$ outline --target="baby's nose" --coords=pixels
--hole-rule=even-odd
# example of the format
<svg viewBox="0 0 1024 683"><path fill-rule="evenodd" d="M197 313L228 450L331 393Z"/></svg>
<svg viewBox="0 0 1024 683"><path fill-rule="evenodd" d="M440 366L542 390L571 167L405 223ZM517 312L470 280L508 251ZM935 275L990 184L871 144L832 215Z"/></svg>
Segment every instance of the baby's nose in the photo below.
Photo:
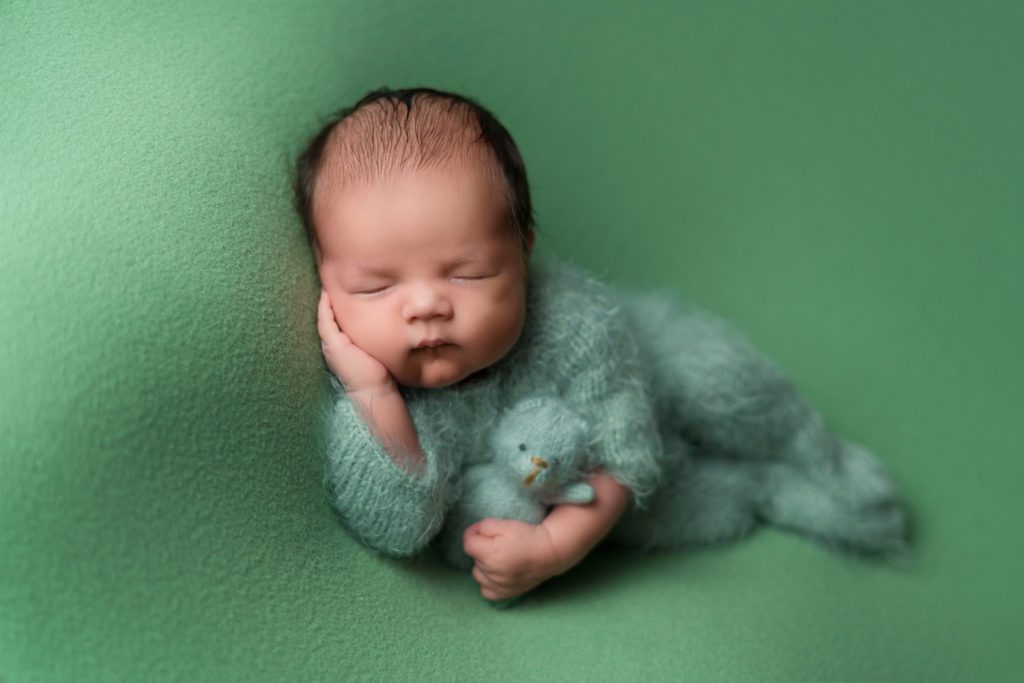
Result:
<svg viewBox="0 0 1024 683"><path fill-rule="evenodd" d="M404 317L408 320L427 319L438 317L449 318L452 314L452 306L448 298L438 291L430 287L420 287L415 289L410 293L403 310Z"/></svg>

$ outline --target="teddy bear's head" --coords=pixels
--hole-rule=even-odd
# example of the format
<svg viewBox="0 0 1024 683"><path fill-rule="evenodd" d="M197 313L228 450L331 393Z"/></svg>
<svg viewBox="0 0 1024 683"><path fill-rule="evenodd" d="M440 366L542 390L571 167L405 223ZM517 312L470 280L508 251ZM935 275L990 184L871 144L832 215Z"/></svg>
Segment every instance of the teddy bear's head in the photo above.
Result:
<svg viewBox="0 0 1024 683"><path fill-rule="evenodd" d="M521 400L502 414L491 436L492 462L515 476L526 490L546 490L577 480L581 469L585 464L586 451L589 444L589 427L585 420L569 407L562 399L555 397L539 397Z"/></svg>

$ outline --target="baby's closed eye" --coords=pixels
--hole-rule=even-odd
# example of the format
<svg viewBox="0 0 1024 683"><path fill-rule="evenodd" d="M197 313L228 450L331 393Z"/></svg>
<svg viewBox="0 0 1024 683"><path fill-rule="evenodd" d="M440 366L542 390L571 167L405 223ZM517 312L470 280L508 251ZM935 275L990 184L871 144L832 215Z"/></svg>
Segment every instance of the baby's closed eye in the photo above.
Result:
<svg viewBox="0 0 1024 683"><path fill-rule="evenodd" d="M477 280L482 280L497 276L494 274L479 274L477 275L460 275L451 277L454 280L466 280L470 281Z"/></svg>
<svg viewBox="0 0 1024 683"><path fill-rule="evenodd" d="M351 292L351 294L362 297L373 297L384 293L390 290L397 285L391 284L383 285L360 287ZM451 281L456 282L470 282L486 280L497 276L497 274L464 274L450 277Z"/></svg>
<svg viewBox="0 0 1024 683"><path fill-rule="evenodd" d="M387 286L383 286L370 289L353 292L355 294L361 296L371 296L379 294L391 288L391 284Z"/></svg>

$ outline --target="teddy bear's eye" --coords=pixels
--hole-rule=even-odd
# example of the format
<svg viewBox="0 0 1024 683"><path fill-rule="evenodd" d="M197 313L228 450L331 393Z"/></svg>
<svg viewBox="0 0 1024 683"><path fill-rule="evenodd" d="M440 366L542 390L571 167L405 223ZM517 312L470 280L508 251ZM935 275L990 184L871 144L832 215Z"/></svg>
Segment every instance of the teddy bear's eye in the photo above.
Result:
<svg viewBox="0 0 1024 683"><path fill-rule="evenodd" d="M519 450L522 451L526 451L527 449L527 445L523 443L519 444Z"/></svg>

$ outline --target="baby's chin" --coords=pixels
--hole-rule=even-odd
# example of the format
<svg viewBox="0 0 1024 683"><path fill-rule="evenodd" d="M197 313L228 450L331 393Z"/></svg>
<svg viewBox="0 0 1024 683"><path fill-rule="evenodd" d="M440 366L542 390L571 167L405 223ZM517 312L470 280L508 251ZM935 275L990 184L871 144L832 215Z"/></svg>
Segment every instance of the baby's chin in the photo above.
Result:
<svg viewBox="0 0 1024 683"><path fill-rule="evenodd" d="M418 362L414 362L396 372L392 370L393 375L398 383L406 387L436 389L450 386L459 382L479 369L474 367L465 367L448 359L438 358L426 358Z"/></svg>
<svg viewBox="0 0 1024 683"><path fill-rule="evenodd" d="M399 380L399 384L407 387L429 389L438 389L447 387L456 384L471 373L466 373L463 375L451 378L447 377L435 376L412 378L407 381L403 381Z"/></svg>
<svg viewBox="0 0 1024 683"><path fill-rule="evenodd" d="M425 380L413 381L409 383L400 383L405 386L424 389L440 389L450 386L459 382L462 378L452 380Z"/></svg>

